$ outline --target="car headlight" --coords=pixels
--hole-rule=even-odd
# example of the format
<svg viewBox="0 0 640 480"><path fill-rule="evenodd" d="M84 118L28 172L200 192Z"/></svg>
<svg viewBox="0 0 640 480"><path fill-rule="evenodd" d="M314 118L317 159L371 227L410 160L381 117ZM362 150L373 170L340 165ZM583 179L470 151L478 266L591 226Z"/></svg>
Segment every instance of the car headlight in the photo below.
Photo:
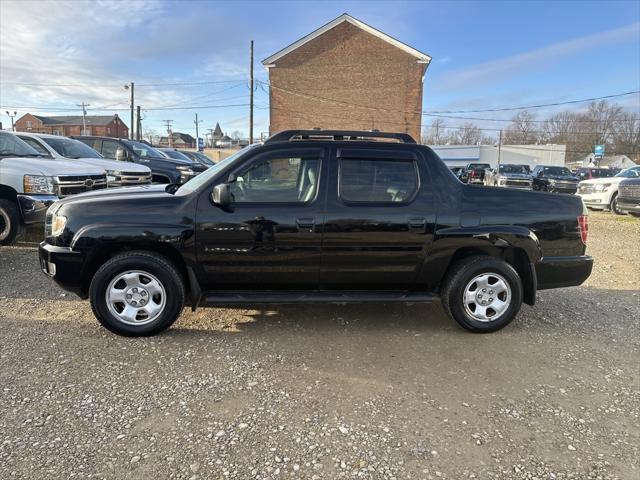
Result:
<svg viewBox="0 0 640 480"><path fill-rule="evenodd" d="M122 174L122 172L118 170L106 170L107 178L108 183L117 181L118 179Z"/></svg>
<svg viewBox="0 0 640 480"><path fill-rule="evenodd" d="M550 185L555 185L557 183L555 179L550 179L549 182Z"/></svg>
<svg viewBox="0 0 640 480"><path fill-rule="evenodd" d="M185 166L177 166L176 168L184 175L194 175L194 171L189 167Z"/></svg>
<svg viewBox="0 0 640 480"><path fill-rule="evenodd" d="M24 175L23 180L23 187L24 193L45 194L55 194L55 189L54 180L52 176L30 175Z"/></svg>
<svg viewBox="0 0 640 480"><path fill-rule="evenodd" d="M52 218L51 227L51 235L55 237L60 235L64 231L67 222L67 218L63 215L53 214Z"/></svg>
<svg viewBox="0 0 640 480"><path fill-rule="evenodd" d="M603 192L610 188L611 186L611 184L597 184L595 187L595 191L598 192Z"/></svg>

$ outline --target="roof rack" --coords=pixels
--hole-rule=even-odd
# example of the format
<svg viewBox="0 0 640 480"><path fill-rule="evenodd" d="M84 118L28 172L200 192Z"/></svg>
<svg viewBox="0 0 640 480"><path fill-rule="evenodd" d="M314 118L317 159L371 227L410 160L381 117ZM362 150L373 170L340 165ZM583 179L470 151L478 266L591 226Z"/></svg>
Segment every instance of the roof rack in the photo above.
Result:
<svg viewBox="0 0 640 480"><path fill-rule="evenodd" d="M285 141L318 140L349 141L366 141L370 139L394 139L401 143L407 143L414 144L416 143L411 135L404 133L398 133L382 132L374 130L370 131L330 130L315 129L309 130L292 130L285 130L274 134L265 140L264 144Z"/></svg>

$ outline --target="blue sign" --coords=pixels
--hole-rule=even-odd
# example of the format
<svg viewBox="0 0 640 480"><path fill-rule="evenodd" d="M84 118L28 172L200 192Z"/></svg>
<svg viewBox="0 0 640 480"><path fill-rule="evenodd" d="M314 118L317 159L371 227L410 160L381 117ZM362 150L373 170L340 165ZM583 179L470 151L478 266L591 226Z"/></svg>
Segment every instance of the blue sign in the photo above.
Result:
<svg viewBox="0 0 640 480"><path fill-rule="evenodd" d="M594 148L594 155L597 157L603 157L605 152L605 145L595 145Z"/></svg>
<svg viewBox="0 0 640 480"><path fill-rule="evenodd" d="M202 137L200 137L197 139L198 145L198 149L199 151L203 151L204 149L204 141Z"/></svg>

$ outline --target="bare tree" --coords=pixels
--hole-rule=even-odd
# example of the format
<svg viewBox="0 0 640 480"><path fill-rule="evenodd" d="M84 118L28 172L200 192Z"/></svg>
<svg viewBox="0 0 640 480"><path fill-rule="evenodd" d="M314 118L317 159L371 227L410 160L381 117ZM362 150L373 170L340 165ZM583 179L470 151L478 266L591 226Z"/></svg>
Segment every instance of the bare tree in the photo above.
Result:
<svg viewBox="0 0 640 480"><path fill-rule="evenodd" d="M541 140L546 143L567 144L574 142L578 128L578 116L574 112L564 111L553 115L544 122L542 129Z"/></svg>
<svg viewBox="0 0 640 480"><path fill-rule="evenodd" d="M616 152L624 153L638 163L640 160L640 118L630 113L626 112L621 114L613 126L613 142Z"/></svg>
<svg viewBox="0 0 640 480"><path fill-rule="evenodd" d="M452 136L451 142L462 145L476 145L480 143L481 139L481 131L478 126L471 122L467 122L460 126Z"/></svg>
<svg viewBox="0 0 640 480"><path fill-rule="evenodd" d="M503 143L518 145L532 144L537 142L538 136L534 119L534 115L526 110L523 110L512 117L512 122L506 130L503 139Z"/></svg>
<svg viewBox="0 0 640 480"><path fill-rule="evenodd" d="M434 119L431 124L428 131L424 136L423 143L430 145L440 145L446 143L450 136L446 133L446 129L443 119Z"/></svg>
<svg viewBox="0 0 640 480"><path fill-rule="evenodd" d="M158 133L155 129L149 128L144 128L143 133L143 139L144 139L150 142L149 143L153 144L155 138L158 138Z"/></svg>

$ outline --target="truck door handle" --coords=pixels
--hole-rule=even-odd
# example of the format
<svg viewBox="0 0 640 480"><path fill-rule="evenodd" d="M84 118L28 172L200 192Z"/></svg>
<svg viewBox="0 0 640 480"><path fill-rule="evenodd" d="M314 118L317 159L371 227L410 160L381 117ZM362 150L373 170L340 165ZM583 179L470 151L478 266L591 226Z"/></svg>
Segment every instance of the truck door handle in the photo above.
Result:
<svg viewBox="0 0 640 480"><path fill-rule="evenodd" d="M315 222L314 218L307 217L305 218L300 218L296 219L296 223L298 227L299 230L307 230L311 231L313 228L315 224Z"/></svg>
<svg viewBox="0 0 640 480"><path fill-rule="evenodd" d="M424 233L426 230L426 219L424 218L410 218L408 223L409 229L410 231L420 233Z"/></svg>

